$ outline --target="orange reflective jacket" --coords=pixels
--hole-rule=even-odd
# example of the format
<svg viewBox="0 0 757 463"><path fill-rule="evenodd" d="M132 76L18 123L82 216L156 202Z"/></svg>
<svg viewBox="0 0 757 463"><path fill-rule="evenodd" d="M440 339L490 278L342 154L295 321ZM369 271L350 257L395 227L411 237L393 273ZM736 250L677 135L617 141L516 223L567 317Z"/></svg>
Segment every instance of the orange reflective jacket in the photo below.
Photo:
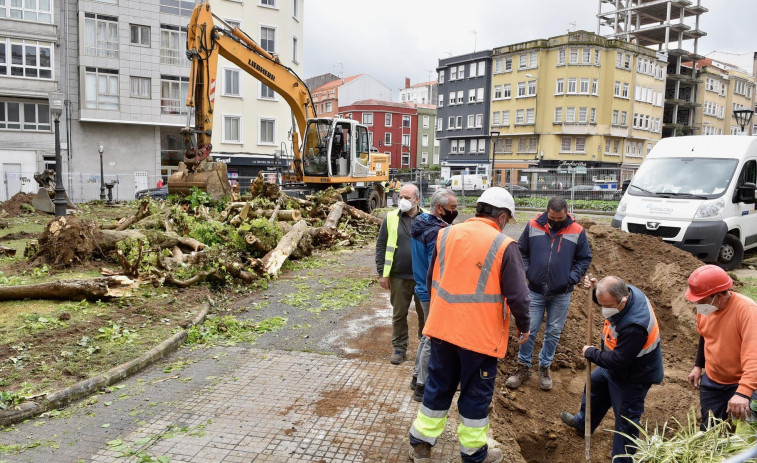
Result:
<svg viewBox="0 0 757 463"><path fill-rule="evenodd" d="M438 235L436 248L437 256L433 269L429 317L422 333L430 337L444 340L463 348L487 355L504 358L507 347L509 324L509 310L503 298L500 283L503 257L506 247L514 241L498 229L495 223L487 219L474 217L461 224L446 228Z"/></svg>

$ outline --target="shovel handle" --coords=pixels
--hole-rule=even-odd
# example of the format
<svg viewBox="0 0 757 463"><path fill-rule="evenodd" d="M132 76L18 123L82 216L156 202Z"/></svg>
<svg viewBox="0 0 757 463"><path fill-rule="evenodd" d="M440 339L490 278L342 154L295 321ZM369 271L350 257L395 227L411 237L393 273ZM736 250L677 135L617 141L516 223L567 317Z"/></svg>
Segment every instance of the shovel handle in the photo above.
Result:
<svg viewBox="0 0 757 463"><path fill-rule="evenodd" d="M584 429L585 447L585 458L588 463L590 459L591 421L591 362L587 357L586 362L586 380L585 393L586 397L585 402L585 425ZM588 321L586 345L592 345L593 317L593 311L592 288L590 287L587 294ZM590 273L586 273L590 281L594 276Z"/></svg>

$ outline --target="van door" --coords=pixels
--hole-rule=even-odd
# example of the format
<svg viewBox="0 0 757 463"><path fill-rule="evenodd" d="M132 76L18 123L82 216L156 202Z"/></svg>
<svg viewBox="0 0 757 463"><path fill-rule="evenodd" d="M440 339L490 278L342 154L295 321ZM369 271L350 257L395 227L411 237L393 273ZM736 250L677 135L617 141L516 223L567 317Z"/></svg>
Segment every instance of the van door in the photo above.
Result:
<svg viewBox="0 0 757 463"><path fill-rule="evenodd" d="M740 202L735 204L736 208L736 213L742 215L739 221L745 249L757 245L757 213L755 210L755 204L747 204ZM736 188L747 183L757 184L757 161L752 159L745 162L739 175Z"/></svg>

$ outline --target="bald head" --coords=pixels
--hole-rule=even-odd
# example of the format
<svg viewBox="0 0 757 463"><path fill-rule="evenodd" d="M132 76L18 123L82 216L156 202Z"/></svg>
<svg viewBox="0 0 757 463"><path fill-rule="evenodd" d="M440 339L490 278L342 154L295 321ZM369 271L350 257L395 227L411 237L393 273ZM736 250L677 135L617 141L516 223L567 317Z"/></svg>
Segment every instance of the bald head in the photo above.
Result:
<svg viewBox="0 0 757 463"><path fill-rule="evenodd" d="M410 183L406 183L401 187L400 192L400 198L405 198L413 202L417 201L419 198L419 191L416 185Z"/></svg>
<svg viewBox="0 0 757 463"><path fill-rule="evenodd" d="M596 296L598 300L603 298L606 296L611 296L618 303L620 303L622 299L628 296L629 294L628 286L624 280L616 276L606 276L597 283L596 292Z"/></svg>

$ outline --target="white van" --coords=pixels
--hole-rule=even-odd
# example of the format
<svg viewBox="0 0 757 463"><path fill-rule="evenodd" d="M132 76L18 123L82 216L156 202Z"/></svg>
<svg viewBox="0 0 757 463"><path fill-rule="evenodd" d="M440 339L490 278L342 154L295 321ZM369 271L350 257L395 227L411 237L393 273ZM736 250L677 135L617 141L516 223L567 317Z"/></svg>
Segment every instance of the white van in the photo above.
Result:
<svg viewBox="0 0 757 463"><path fill-rule="evenodd" d="M448 181L449 185L448 188L453 191L458 192L463 190L463 178L465 183L464 187L465 191L478 191L483 190L484 186L483 178L481 175L471 174L467 174L463 176L457 175L452 175Z"/></svg>
<svg viewBox="0 0 757 463"><path fill-rule="evenodd" d="M704 262L716 264L729 271L740 265L745 250L757 246L757 214L755 210L755 184L757 180L757 137L727 135L723 136L688 136L663 139L651 150L630 183L612 220L612 226L626 231L656 236L689 252Z"/></svg>

